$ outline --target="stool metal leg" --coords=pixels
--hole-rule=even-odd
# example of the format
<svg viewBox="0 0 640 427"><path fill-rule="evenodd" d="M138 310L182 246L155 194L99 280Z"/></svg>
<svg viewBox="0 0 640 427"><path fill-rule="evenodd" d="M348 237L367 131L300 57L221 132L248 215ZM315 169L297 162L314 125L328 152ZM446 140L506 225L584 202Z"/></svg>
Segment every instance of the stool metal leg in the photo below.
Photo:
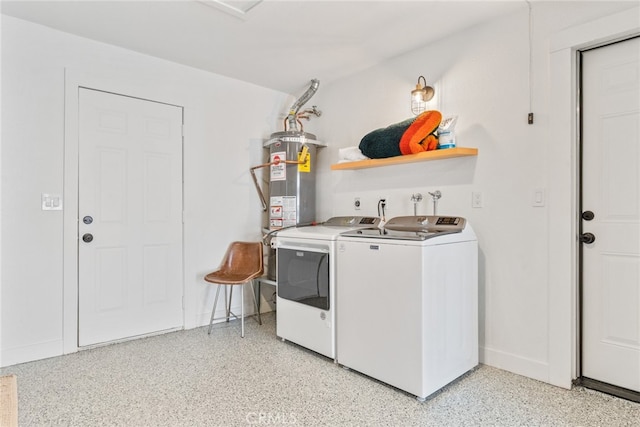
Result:
<svg viewBox="0 0 640 427"><path fill-rule="evenodd" d="M232 300L233 286L229 286L224 284L218 284L218 288L214 299L214 303L211 315L208 333L210 336L212 329L221 287L224 287L225 297L224 295L225 302L226 322L229 322L232 315L236 319L239 317L231 311L231 304ZM250 285L253 298L254 307L258 318L258 323L262 326L261 316L258 303L253 281L249 281L241 285L241 314L240 318L241 322L241 337L244 338L244 320L245 316L244 297L244 285Z"/></svg>
<svg viewBox="0 0 640 427"><path fill-rule="evenodd" d="M214 299L214 303L210 320L210 323L208 333L210 336L211 332L216 308L219 295L220 289L222 285L218 285L218 288ZM226 286L225 288L225 299L226 297Z"/></svg>
<svg viewBox="0 0 640 427"><path fill-rule="evenodd" d="M230 322L230 315L232 314L231 309L233 286L229 286L229 295L227 303L226 312L226 322ZM228 286L225 286L225 299L227 295L226 293L227 287Z"/></svg>
<svg viewBox="0 0 640 427"><path fill-rule="evenodd" d="M258 294L256 297L256 293L254 287L254 280L252 280L250 284L251 289L253 296L254 307L256 311L255 312L257 316L259 325L262 325L260 309L260 306L258 302L261 294L260 293L260 282L259 280L257 281L258 285Z"/></svg>
<svg viewBox="0 0 640 427"><path fill-rule="evenodd" d="M242 285L241 286L241 337L244 338L244 287L246 283Z"/></svg>

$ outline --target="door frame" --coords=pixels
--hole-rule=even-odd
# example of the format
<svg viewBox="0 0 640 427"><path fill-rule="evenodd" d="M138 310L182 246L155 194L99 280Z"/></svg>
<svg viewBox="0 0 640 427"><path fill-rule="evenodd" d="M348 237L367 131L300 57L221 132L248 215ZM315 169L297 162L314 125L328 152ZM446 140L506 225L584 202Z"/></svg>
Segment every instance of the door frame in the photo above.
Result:
<svg viewBox="0 0 640 427"><path fill-rule="evenodd" d="M548 258L549 274L548 287L549 293L548 382L569 389L579 374L579 244L578 240L579 220L579 149L580 145L579 110L579 51L614 42L640 34L640 7L632 7L627 10L566 29L555 34L550 38L549 61L550 77L548 163L548 182L554 185L549 195L549 246Z"/></svg>
<svg viewBox="0 0 640 427"><path fill-rule="evenodd" d="M79 185L79 87L177 106L183 109L183 124L185 107L174 102L160 101L156 98L163 98L162 94L150 93L139 94L140 83L129 78L121 79L94 74L87 70L64 68L64 160L63 231L63 354L76 353L80 348L78 344L79 299L78 286L78 250L79 246L78 233ZM182 269L181 274L183 297L182 329L185 324L185 306L184 249L184 220L182 226ZM184 166L184 149L181 148L182 156L181 162ZM184 179L182 179L182 190L184 195ZM184 196L181 201L184 212ZM88 346L81 349L93 348ZM184 178L184 168L182 174Z"/></svg>

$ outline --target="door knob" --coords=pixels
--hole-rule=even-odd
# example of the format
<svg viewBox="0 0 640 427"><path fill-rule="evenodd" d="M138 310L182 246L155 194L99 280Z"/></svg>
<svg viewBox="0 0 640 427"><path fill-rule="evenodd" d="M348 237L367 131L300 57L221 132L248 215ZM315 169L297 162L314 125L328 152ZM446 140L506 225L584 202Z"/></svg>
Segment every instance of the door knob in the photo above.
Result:
<svg viewBox="0 0 640 427"><path fill-rule="evenodd" d="M588 221L589 221L593 220L595 216L593 212L591 211L584 211L581 216L583 220Z"/></svg>
<svg viewBox="0 0 640 427"><path fill-rule="evenodd" d="M580 237L580 241L583 243L590 244L594 242L596 238L594 234L587 232L588 233L583 233Z"/></svg>
<svg viewBox="0 0 640 427"><path fill-rule="evenodd" d="M91 242L93 239L93 235L89 233L87 233L82 236L82 240L87 243Z"/></svg>

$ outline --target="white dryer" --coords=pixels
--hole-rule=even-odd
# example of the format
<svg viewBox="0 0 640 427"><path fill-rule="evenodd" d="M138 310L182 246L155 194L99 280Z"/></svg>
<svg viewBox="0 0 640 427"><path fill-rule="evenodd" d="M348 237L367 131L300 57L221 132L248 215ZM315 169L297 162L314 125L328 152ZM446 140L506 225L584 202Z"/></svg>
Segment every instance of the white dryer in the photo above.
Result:
<svg viewBox="0 0 640 427"><path fill-rule="evenodd" d="M478 258L477 239L470 225L462 217L429 216L394 217L381 229L360 230L344 233L338 238L336 287L337 295L337 363L355 370L414 395L421 401L478 364Z"/></svg>
<svg viewBox="0 0 640 427"><path fill-rule="evenodd" d="M276 334L283 340L288 340L335 360L336 351L335 320L336 301L335 296L336 267L335 260L337 238L343 232L378 226L380 219L376 217L347 216L332 218L320 225L284 229L277 232L274 245L276 249L276 280L277 284L276 315Z"/></svg>

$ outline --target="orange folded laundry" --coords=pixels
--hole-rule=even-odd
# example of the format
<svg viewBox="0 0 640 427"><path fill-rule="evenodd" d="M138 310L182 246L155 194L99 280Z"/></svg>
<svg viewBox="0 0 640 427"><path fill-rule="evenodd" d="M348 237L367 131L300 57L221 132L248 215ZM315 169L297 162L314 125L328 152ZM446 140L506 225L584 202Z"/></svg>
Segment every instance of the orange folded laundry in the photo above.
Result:
<svg viewBox="0 0 640 427"><path fill-rule="evenodd" d="M400 150L403 155L414 154L425 151L436 150L438 143L438 139L435 133L442 119L442 115L439 111L431 110L420 114L406 130L402 135L399 145Z"/></svg>

